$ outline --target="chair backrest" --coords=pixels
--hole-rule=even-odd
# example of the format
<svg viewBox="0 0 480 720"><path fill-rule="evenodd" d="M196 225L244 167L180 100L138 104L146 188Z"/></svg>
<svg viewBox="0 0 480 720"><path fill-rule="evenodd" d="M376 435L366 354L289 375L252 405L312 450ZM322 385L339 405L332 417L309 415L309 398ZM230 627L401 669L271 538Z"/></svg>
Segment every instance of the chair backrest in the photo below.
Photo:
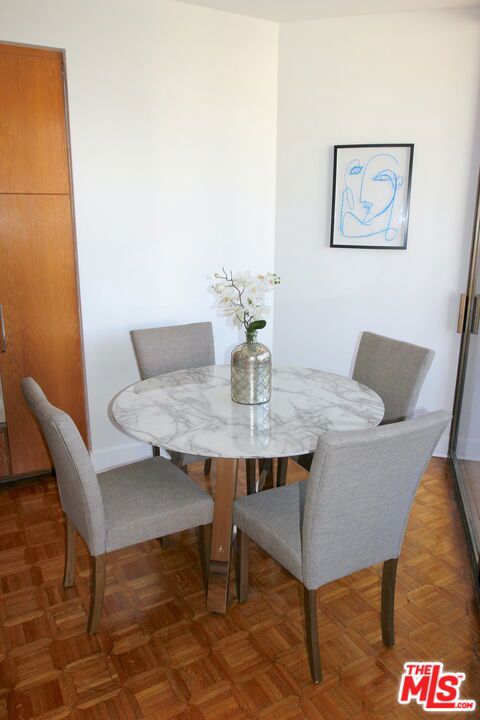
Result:
<svg viewBox="0 0 480 720"><path fill-rule="evenodd" d="M26 401L39 423L54 463L62 507L86 543L92 555L98 555L105 552L105 518L103 501L97 477L89 453L77 428L70 416L50 403L40 387L30 376L21 380L21 387Z"/></svg>
<svg viewBox="0 0 480 720"><path fill-rule="evenodd" d="M385 407L383 424L410 419L413 415L420 391L434 357L434 352L429 349L368 332L363 332L359 346L353 373L353 379L373 389L383 400Z"/></svg>
<svg viewBox="0 0 480 720"><path fill-rule="evenodd" d="M147 329L131 330L131 337L141 377L145 379L176 370L191 369L215 364L215 357L212 324L208 322L203 322L183 325Z"/></svg>
<svg viewBox="0 0 480 720"><path fill-rule="evenodd" d="M320 436L307 485L302 528L302 554L304 581L309 590L362 569L399 556L411 505L418 485L438 441L451 418L445 411L437 411L412 420L360 431L326 433Z"/></svg>

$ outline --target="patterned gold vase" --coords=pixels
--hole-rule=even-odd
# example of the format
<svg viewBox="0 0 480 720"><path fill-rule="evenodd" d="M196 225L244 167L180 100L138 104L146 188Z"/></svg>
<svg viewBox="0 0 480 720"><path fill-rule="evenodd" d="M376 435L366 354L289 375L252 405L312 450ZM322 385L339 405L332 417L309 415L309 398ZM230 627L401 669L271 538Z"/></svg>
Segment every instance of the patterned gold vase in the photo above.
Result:
<svg viewBox="0 0 480 720"><path fill-rule="evenodd" d="M257 341L257 332L246 333L246 342L239 345L232 351L231 360L231 396L233 401L242 404L254 405L269 402L271 394L271 374L272 366L270 349Z"/></svg>

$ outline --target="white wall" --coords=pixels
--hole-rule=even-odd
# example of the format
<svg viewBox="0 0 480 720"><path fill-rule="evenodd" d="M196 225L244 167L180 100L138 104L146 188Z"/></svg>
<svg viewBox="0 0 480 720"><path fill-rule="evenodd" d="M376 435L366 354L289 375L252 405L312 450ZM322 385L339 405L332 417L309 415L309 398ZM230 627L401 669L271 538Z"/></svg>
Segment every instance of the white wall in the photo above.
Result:
<svg viewBox="0 0 480 720"><path fill-rule="evenodd" d="M351 372L352 358L361 330L367 329L434 348L436 357L419 400L420 411L452 407L459 342L455 332L459 293L465 288L477 170L480 157L479 124L480 13L474 9L332 19L280 25L277 177L276 270L283 278L275 299L274 348L276 363L298 363L346 374ZM415 142L415 150L408 245L407 251L329 249L333 148L337 144ZM446 436L437 451L446 452Z"/></svg>
<svg viewBox="0 0 480 720"><path fill-rule="evenodd" d="M0 7L0 40L66 48L80 279L90 421L94 459L99 469L144 455L146 449L115 430L107 416L107 406L114 393L139 378L128 334L131 328L213 319L218 362L223 362L238 337L213 310L212 297L207 293L208 277L224 264L234 269L273 270L274 255L277 24L163 0L67 0L2 0ZM272 342L271 325L264 338Z"/></svg>

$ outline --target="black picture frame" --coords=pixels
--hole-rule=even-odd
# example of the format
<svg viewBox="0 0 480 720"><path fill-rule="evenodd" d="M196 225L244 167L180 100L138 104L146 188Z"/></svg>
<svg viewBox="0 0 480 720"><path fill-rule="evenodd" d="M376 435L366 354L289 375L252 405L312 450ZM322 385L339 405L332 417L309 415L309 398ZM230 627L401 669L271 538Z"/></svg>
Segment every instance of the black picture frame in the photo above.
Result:
<svg viewBox="0 0 480 720"><path fill-rule="evenodd" d="M413 167L414 143L377 143L373 144L358 144L334 145L333 176L331 220L330 248L374 249L379 250L405 250L407 246L411 189ZM401 203L402 225L402 240L401 244L395 244L387 239L387 233L398 233L398 228L391 226L389 221L384 229L371 234L371 236L384 234L384 241L380 243L380 237L376 237L372 243L364 242L338 242L337 234L343 235L343 231L339 228L337 220L340 216L341 210L337 207L339 184L337 176L340 165L344 166L346 160L339 161L340 154L344 151L357 149L365 156L365 150L370 148L377 149L382 148L386 150L397 148L408 149L408 167L401 177L403 186L406 174L406 186L402 192L403 199ZM391 220L394 209L395 195L391 203L392 209L388 216ZM397 175L395 181L395 193L397 193L399 176ZM357 165L353 167L351 172L361 166ZM342 202L345 194L347 187L342 194ZM363 168L354 174L360 174ZM367 164L375 157L371 157ZM363 205L372 203L358 203ZM393 171L389 169L386 174Z"/></svg>

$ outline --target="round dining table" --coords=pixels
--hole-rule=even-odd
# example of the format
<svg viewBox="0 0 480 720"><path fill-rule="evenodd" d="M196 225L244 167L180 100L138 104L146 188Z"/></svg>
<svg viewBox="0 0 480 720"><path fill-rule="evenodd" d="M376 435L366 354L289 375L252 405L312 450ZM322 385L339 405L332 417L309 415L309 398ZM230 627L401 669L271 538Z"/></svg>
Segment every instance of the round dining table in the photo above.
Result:
<svg viewBox="0 0 480 720"><path fill-rule="evenodd" d="M112 413L116 425L129 436L167 450L217 459L213 521L207 597L207 606L210 611L224 613L227 607L232 533L233 504L235 499L239 460L281 458L306 454L315 451L319 436L326 432L359 430L378 425L383 418L384 406L380 397L371 389L349 378L314 369L295 367L274 367L272 374L272 392L270 402L259 405L242 405L231 400L230 365L216 365L162 374L136 383L119 392L112 404Z"/></svg>

